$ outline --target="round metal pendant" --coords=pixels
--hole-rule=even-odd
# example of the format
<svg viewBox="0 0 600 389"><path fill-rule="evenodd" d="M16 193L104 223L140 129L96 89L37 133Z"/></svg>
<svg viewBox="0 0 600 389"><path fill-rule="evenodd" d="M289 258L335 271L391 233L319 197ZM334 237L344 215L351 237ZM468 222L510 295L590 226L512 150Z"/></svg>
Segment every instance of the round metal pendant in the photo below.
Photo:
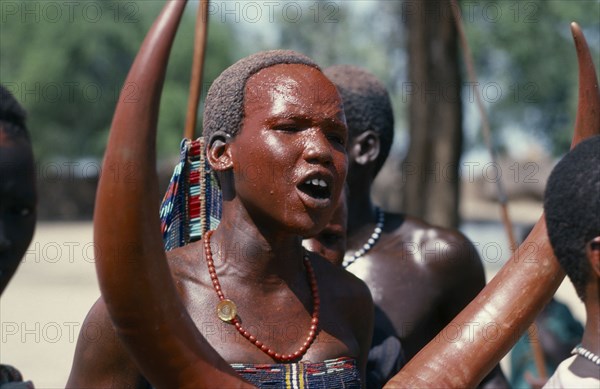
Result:
<svg viewBox="0 0 600 389"><path fill-rule="evenodd" d="M217 306L217 314L220 319L225 322L229 322L236 317L237 313L237 309L236 305L233 301L228 299L224 299L219 302Z"/></svg>

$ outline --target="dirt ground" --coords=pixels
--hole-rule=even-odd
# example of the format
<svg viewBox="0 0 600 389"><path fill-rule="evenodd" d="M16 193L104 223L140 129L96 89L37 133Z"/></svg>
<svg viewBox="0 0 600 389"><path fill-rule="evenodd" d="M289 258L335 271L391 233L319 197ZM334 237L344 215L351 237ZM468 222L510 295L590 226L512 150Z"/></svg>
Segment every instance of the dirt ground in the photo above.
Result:
<svg viewBox="0 0 600 389"><path fill-rule="evenodd" d="M32 380L37 388L64 388L69 373L78 334L87 311L99 295L93 260L94 255L91 223L39 223L32 243L19 269L3 295L0 304L1 339L0 348L0 361L4 364L10 364L18 368L26 379Z"/></svg>
<svg viewBox="0 0 600 389"><path fill-rule="evenodd" d="M0 363L18 367L26 379L32 380L37 388L64 388L71 367L74 350L81 325L89 308L99 295L93 260L92 223L39 223L31 246L22 265L2 297L0 304ZM584 311L569 282L564 282L556 295L559 300L568 304L578 319L584 321ZM487 266L488 281L497 271L500 264L485 262ZM99 335L92 330L85 335L92 338ZM509 373L504 360L505 373Z"/></svg>

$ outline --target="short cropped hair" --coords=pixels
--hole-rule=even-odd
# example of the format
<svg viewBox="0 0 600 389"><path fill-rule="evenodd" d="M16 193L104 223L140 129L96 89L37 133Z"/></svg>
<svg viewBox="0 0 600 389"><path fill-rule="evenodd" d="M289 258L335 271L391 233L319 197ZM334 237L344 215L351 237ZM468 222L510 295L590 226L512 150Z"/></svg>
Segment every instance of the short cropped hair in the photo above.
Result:
<svg viewBox="0 0 600 389"><path fill-rule="evenodd" d="M203 133L207 146L209 138L217 131L221 130L233 137L239 132L244 116L244 109L245 87L248 80L251 76L263 69L280 64L303 64L321 70L316 63L306 56L290 50L274 50L261 52L243 58L222 72L218 78L214 81L209 89L206 100L203 121Z"/></svg>
<svg viewBox="0 0 600 389"><path fill-rule="evenodd" d="M565 156L554 168L549 178L545 192L544 207L549 238L555 254L560 264L572 282L580 299L585 302L585 287L589 279L589 275L591 270L585 254L585 245L593 238L600 235L600 135L583 141Z"/></svg>
<svg viewBox="0 0 600 389"><path fill-rule="evenodd" d="M26 125L26 113L24 109L10 92L10 91L0 84L0 130L6 134L11 138L19 139L23 139L30 142L30 137Z"/></svg>
<svg viewBox="0 0 600 389"><path fill-rule="evenodd" d="M359 67L348 65L335 65L325 69L324 74L335 84L342 98L350 139L354 138L367 130L374 130L380 137L380 152L376 162L376 173L382 167L389 154L394 136L394 117L389 94L386 88L374 75Z"/></svg>

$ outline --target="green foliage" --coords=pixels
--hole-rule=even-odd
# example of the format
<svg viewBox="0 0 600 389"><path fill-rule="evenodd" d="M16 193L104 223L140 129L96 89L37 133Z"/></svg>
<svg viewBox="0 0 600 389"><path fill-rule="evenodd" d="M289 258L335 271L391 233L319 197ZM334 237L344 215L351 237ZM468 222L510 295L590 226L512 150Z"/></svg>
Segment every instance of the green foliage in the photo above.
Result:
<svg viewBox="0 0 600 389"><path fill-rule="evenodd" d="M62 158L98 157L102 155L116 102L129 68L148 29L164 5L164 1L106 1L92 0L83 2L5 1L1 4L0 51L0 82L8 87L27 109L29 116L28 124L31 132L36 155L39 159ZM184 126L191 69L196 8L189 5L181 23L171 56L160 110L158 147L159 155L176 155ZM210 23L205 81L209 81L232 61L235 46L228 24Z"/></svg>

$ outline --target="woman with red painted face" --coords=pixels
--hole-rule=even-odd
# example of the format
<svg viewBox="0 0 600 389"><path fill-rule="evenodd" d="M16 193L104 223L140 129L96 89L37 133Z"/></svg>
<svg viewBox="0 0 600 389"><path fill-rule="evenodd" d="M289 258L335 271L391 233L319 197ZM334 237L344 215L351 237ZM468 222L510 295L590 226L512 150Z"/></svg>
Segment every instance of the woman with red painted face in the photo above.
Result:
<svg viewBox="0 0 600 389"><path fill-rule="evenodd" d="M256 386L291 383L316 388L361 387L372 328L373 306L368 288L354 276L303 249L301 239L319 232L331 218L344 183L347 161L345 146L347 131L341 101L336 89L309 57L290 51L268 51L242 59L223 72L210 88L205 105L203 132L206 145L206 157L223 191L222 219L218 227L198 241L165 253L161 244L155 164L156 113L168 54L184 2L169 2L140 49L126 82L139 86L139 100L134 104L118 104L104 161L105 167L126 165L133 167L134 174L123 181L101 177L95 212L95 238L100 285L103 295L86 318L77 347L68 387L146 387L148 378L157 387L177 387L195 382L204 387L243 387L239 375ZM93 343L84 334L91 324L103 334Z"/></svg>

